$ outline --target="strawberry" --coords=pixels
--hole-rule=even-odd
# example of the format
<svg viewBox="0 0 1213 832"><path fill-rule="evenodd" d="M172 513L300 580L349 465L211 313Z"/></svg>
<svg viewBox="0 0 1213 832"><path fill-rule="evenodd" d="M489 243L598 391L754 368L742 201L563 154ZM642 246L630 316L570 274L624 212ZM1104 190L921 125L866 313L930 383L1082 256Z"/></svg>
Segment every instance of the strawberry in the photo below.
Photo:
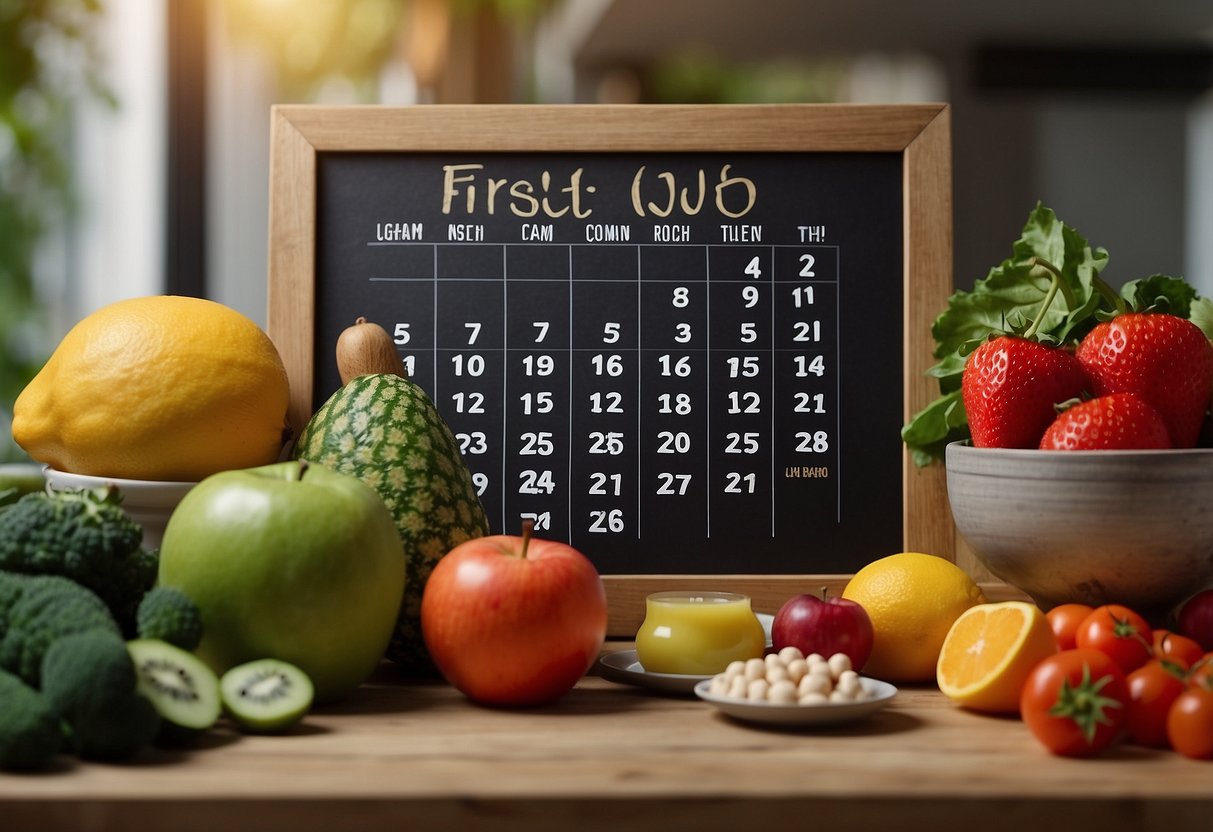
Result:
<svg viewBox="0 0 1213 832"><path fill-rule="evenodd" d="M1213 348L1199 328L1190 321L1168 313L1146 312L1129 312L1097 325L1080 343L1075 355L1087 374L1091 391L1096 397L1118 392L1134 392L1158 411L1167 426L1173 448L1195 447L1213 392Z"/></svg>
<svg viewBox="0 0 1213 832"><path fill-rule="evenodd" d="M1078 396L1084 388L1086 380L1081 366L1071 353L1022 337L1002 335L984 343L969 356L962 377L962 397L974 445L978 447L1037 448L1045 431L1057 415L1055 405Z"/></svg>
<svg viewBox="0 0 1213 832"><path fill-rule="evenodd" d="M1095 398L1062 411L1045 432L1039 446L1043 450L1162 449L1172 447L1167 427L1160 414L1137 395L1130 393L1115 393Z"/></svg>

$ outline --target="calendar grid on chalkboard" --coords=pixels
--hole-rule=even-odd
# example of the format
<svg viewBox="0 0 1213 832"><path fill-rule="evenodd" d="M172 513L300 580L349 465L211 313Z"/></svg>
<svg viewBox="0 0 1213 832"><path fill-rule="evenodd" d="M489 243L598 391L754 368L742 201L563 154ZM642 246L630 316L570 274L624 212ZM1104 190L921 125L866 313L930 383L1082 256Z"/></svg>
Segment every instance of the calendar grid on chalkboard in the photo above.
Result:
<svg viewBox="0 0 1213 832"><path fill-rule="evenodd" d="M644 525L643 516L643 498L641 490L637 488L635 497L636 529L636 538L641 539ZM642 252L639 245L636 249L636 272L635 289L636 305L638 309L642 302L642 289L640 277L642 268ZM639 443L635 443L635 466L638 471L642 470L641 449ZM643 394L641 375L637 373L636 380L636 397L638 402ZM638 435L642 429L642 419L641 410L636 408L635 430ZM636 359L638 366L642 359L643 349L639 338L637 338L636 349Z"/></svg>
<svg viewBox="0 0 1213 832"><path fill-rule="evenodd" d="M770 533L772 538L777 536L775 501L772 499L769 506L769 513ZM770 481L775 482L775 456L772 449L772 453L768 455ZM770 412L770 423L769 430L771 435L775 435L776 427L776 412L773 407ZM770 321L770 327L773 332L776 326L775 311L775 304L771 304ZM771 400L775 401L775 377L772 375L769 386ZM772 293L774 290L774 267L767 271L771 275ZM773 245L770 251L770 260L773 266L775 258L775 249Z"/></svg>
<svg viewBox="0 0 1213 832"><path fill-rule="evenodd" d="M704 530L706 539L712 540L712 493L709 489L704 517ZM712 259L709 252L705 258L704 275L705 283L711 286L711 269ZM706 398L711 402L713 387L713 375L709 373L705 376ZM705 430L706 435L711 436L713 431L712 412L710 406L707 411ZM713 458L709 455L706 459L706 478L709 483L713 480ZM712 312L711 293L709 290L706 294L706 317L709 323L712 319Z"/></svg>
<svg viewBox="0 0 1213 832"><path fill-rule="evenodd" d="M293 382L292 420L300 423L337 385L328 352L346 320L369 312L402 337L401 351L452 426L503 532L529 512L587 552L607 581L613 628L637 610L645 592L683 576L717 576L762 598L769 592L784 595L797 574L843 574L892 549L913 547L952 557L955 539L939 474L909 467L897 434L903 418L930 400L930 323L950 291L949 112L945 105L676 107L275 108L272 161L270 330ZM799 245L817 246L836 280L800 297L820 311L792 308L798 277L786 273ZM761 283L729 285L730 269L742 279L753 254L762 267ZM530 311L552 331L547 345L526 337ZM604 326L630 317L617 349L602 341ZM757 306L744 312L742 289L758 289ZM617 272L621 245L632 263Z"/></svg>
<svg viewBox="0 0 1213 832"><path fill-rule="evenodd" d="M603 345L589 346L575 344L573 334L578 325L575 301L579 286L609 287L627 285L634 286L634 314L638 316L633 351L636 368L651 364L654 357L667 363L662 372L672 366L682 368L682 361L714 363L725 356L728 362L744 361L747 375L751 361L768 365L764 393L738 391L726 392L732 402L727 413L741 412L739 402L767 400L766 440L761 443L766 479L770 485L762 490L766 534L772 541L780 537L780 517L777 495L780 474L774 437L778 428L779 375L773 369L784 356L804 356L805 348L781 343L778 337L779 288L787 279L777 280L783 250L800 257L799 262L815 263L824 251L831 253L831 272L821 275L806 266L799 275L812 277L811 287L798 290L806 293L795 297L797 307L814 299L810 293L823 286L834 286L834 328L827 345L816 335L822 321L814 319L812 340L819 351L839 357L842 333L840 245L827 243L775 242L760 247L713 242L661 244L642 242L617 243L607 247L568 241L545 243L544 248L564 248L567 307L562 311L569 333L560 351L566 364L564 374L566 389L573 390L575 369L590 354L601 360ZM469 241L365 240L365 247L378 249L431 248L431 275L412 275L407 272L376 271L366 276L367 283L400 284L425 281L433 284L435 299L442 294L441 286L461 285L460 299L482 284L500 283L502 295L500 326L505 338L499 344L482 347L470 358L477 359L488 353L501 354L501 396L508 404L515 391L507 369L522 355L526 361L534 358L535 345L512 342L509 333L512 318L523 313L516 310L516 290L553 285L551 278L511 267L510 249L514 247L536 247L534 243L494 239ZM645 343L650 333L638 323L644 314L644 291L652 282L671 279L658 268L650 275L645 264L645 251L671 251L697 252L702 262L702 274L686 273L670 284L686 283L686 287L675 289L675 305L680 292L697 286L703 297L702 319L707 323L697 343L688 343L681 352L673 348L679 345ZM757 339L755 322L741 324L742 343L719 346L714 310L715 296L720 290L740 291L746 307L757 303L761 293L767 299L765 345L756 350L743 344ZM577 265L574 249L590 252L632 248L633 274L605 276L590 271L583 275ZM575 456L572 446L577 429L573 406L569 406L564 431L569 447L563 470L564 497L562 510L570 525L566 533L571 541L592 549L594 543L580 540L574 528ZM665 473L644 456L644 406L636 406L631 454L639 483L654 476L664 478L665 486L690 480L694 475ZM499 251L497 274L479 273L467 266L441 268L444 248L456 253L472 249ZM434 336L430 386L433 397L442 405L446 392L441 382L440 354L456 348L453 343L440 342L437 333L446 314L436 299L432 315ZM628 522L622 523L628 537L642 542L647 521L644 500L644 487L637 487ZM704 539L711 540L717 504L727 502L711 487L704 490L702 518ZM495 529L505 531L512 525L509 488L501 486L492 519ZM829 466L829 476L833 483L833 522L840 523L845 512L841 487L842 459ZM817 433L841 440L841 406L829 407L832 414L828 429ZM728 488L737 492L744 483L754 492L755 471L744 476L730 471ZM703 477L709 484L717 479L717 458L703 453ZM715 275L712 268L718 257L735 260L734 270L749 259L745 269L731 275L727 268ZM502 449L510 446L512 430L508 416L500 421L497 441ZM710 444L716 431L712 406L705 407L703 437ZM510 459L502 453L495 477L504 486L510 478ZM703 378L704 401L712 402L717 378L708 370ZM673 341L690 340L694 325L684 322L673 324L680 334ZM636 372L634 395L637 403L645 397L644 373ZM841 374L834 372L833 402L841 403ZM543 523L551 511L528 511L521 513ZM745 436L744 442L758 445L757 434L728 432L726 436ZM660 435L682 440L687 434L663 431ZM551 482L551 469L545 469L538 481ZM466 323L462 325L480 331L481 324ZM797 393L806 404L809 394ZM797 322L808 333L808 322ZM815 393L813 400L822 401L822 393ZM458 413L447 416L458 423ZM746 358L738 358L738 352L748 353ZM467 460L475 468L477 459ZM391 296L383 302L391 306ZM676 457L683 456L675 446Z"/></svg>
<svg viewBox="0 0 1213 832"><path fill-rule="evenodd" d="M438 252L442 242L396 241L371 241L365 245L379 247L430 247L433 251L431 275L388 277L377 275L367 278L373 282L406 282L411 280L438 281ZM531 277L513 275L509 271L508 248L512 246L535 246L540 244L508 241L490 242L475 241L464 245L501 249L502 285L531 282ZM835 521L841 522L843 511L841 500L843 468L840 463L834 471L837 499ZM635 244L637 304L639 304L643 265L642 252L646 244ZM712 257L705 258L704 281L709 285L727 283L742 285L746 282L727 278L713 279L711 272ZM772 267L779 249L804 249L800 244L771 244L766 249ZM776 504L772 498L767 508L771 538L777 536L777 519ZM635 507L635 538L642 537L641 493L637 491ZM572 242L560 244L567 248L566 259L570 283L574 278L572 248L583 244ZM841 332L841 294L835 306L835 348ZM708 249L729 247L717 244L676 243L669 247ZM571 379L574 355L586 351L573 347L571 340L566 350L569 365L566 375ZM776 476L776 460L773 450L767 454L768 476L773 483ZM480 282L483 278L469 275L442 277L447 282ZM502 527L506 527L506 494L503 490L498 509ZM817 244L815 248L829 248L835 253L839 275L842 269L840 246ZM702 349L708 354L735 351L730 348L713 347L709 344ZM831 428L840 439L843 424L836 414ZM841 376L836 373L834 387L835 401L839 400L841 393ZM663 348L646 348L638 342L635 349L638 360L646 351L659 351ZM776 394L775 379L772 375L767 392L773 402ZM705 516L705 536L711 537L711 510ZM774 268L767 268L766 286L774 287ZM525 352L528 348L504 345L504 353ZM773 331L775 325L775 307L772 303L768 322ZM568 324L571 330L575 323L571 303L568 310ZM840 294L842 281L836 277L822 282L833 283ZM572 459L570 455L566 468L566 481L572 477ZM772 344L768 351L773 356L786 349ZM642 471L639 444L635 451L637 469ZM771 432L775 431L775 413L772 409L769 423ZM501 440L503 447L507 440L505 423L501 427ZM504 481L506 470L506 459L501 462L500 475ZM707 318L711 320L711 296L707 300ZM433 373L437 373L438 354L435 350ZM567 429L571 435L573 428L571 410ZM565 512L571 511L571 493L566 502ZM711 397L711 376L707 380L707 395ZM707 434L712 432L711 418L708 414ZM636 431L640 432L640 413L638 409ZM503 324L508 315L507 307L502 310ZM586 282L616 282L582 278ZM641 395L639 376L637 382L637 397ZM711 478L711 460L706 473ZM440 312L435 308L435 321Z"/></svg>
<svg viewBox="0 0 1213 832"><path fill-rule="evenodd" d="M502 255L503 298L501 313L502 326L503 330L508 325L509 313L509 298L507 278L508 278L508 259L507 250L503 246ZM507 401L510 393L508 377L503 375L503 401ZM501 442L503 448L507 440L508 424L503 420L501 426ZM504 454L501 459L501 481L505 481L507 474L507 460ZM505 515L507 494L503 489L501 495L501 516ZM490 531L506 532L505 527L499 527ZM435 311L439 311L437 302L435 302ZM435 279L439 277L436 272Z"/></svg>
<svg viewBox="0 0 1213 832"><path fill-rule="evenodd" d="M841 315L843 284L843 280L839 279L835 281L836 301L834 310L836 339L842 338L843 323ZM843 467L840 463L837 469L835 480L835 489L838 494L842 495ZM842 442L843 425L840 415L836 415L834 422L834 430L836 435ZM836 401L840 399L842 394L840 374L836 374L834 386ZM843 255L841 251L836 251L836 267L841 276ZM842 522L842 502L840 497L836 505L836 517L838 522Z"/></svg>

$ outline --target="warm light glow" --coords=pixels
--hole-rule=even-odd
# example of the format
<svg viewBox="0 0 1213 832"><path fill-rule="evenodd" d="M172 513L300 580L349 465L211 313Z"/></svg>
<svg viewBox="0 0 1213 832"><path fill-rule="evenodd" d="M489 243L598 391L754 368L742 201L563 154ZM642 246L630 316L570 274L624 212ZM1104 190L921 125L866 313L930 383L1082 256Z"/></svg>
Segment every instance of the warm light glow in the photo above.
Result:
<svg viewBox="0 0 1213 832"><path fill-rule="evenodd" d="M227 0L225 8L229 26L236 38L254 44L272 60L285 87L298 90L312 87L331 78L340 77L356 82L376 79L384 63L395 51L396 38L406 4L392 0Z"/></svg>
<svg viewBox="0 0 1213 832"><path fill-rule="evenodd" d="M419 87L425 90L432 90L440 78L446 61L450 34L450 15L447 0L412 0L408 34L408 58Z"/></svg>

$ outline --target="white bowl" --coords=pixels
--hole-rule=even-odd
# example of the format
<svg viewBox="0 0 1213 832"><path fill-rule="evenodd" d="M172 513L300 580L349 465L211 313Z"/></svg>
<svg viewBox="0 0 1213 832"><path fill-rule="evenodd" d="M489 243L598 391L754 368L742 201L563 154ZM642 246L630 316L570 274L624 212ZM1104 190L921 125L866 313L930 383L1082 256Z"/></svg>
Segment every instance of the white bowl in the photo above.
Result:
<svg viewBox="0 0 1213 832"><path fill-rule="evenodd" d="M122 507L143 529L143 548L158 549L169 518L180 501L197 483L189 482L153 481L83 475L59 471L46 465L44 472L48 486L53 490L86 489L114 485L123 496Z"/></svg>

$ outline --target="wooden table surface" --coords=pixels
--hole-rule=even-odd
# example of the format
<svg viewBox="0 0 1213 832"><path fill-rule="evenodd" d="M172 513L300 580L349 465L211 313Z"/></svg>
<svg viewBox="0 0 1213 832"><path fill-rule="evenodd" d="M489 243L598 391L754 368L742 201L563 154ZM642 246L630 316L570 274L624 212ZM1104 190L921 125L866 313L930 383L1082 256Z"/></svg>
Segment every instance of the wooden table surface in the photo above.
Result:
<svg viewBox="0 0 1213 832"><path fill-rule="evenodd" d="M58 830L360 830L629 830L847 829L1116 830L1213 830L1213 765L1126 744L1096 760L1067 760L1048 756L1019 721L960 711L932 687L903 687L891 706L857 724L809 730L761 729L731 720L697 699L666 696L588 676L566 698L548 708L508 711L478 707L444 684L401 681L387 665L347 702L312 714L292 735L250 738L220 725L188 752L149 750L133 765L100 765L68 759L53 773L23 776L0 774L0 831L43 832Z"/></svg>

